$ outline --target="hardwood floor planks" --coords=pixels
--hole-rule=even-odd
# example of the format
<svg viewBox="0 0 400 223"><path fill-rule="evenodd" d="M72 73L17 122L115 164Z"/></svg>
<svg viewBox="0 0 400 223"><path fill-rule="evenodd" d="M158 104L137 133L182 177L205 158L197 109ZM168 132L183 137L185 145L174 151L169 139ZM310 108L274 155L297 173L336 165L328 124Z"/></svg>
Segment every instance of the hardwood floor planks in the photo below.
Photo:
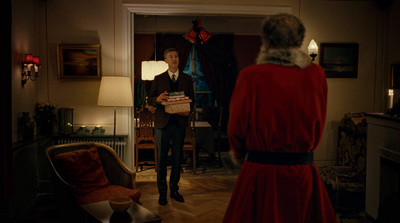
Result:
<svg viewBox="0 0 400 223"><path fill-rule="evenodd" d="M181 178L179 185L180 189L179 191L186 201L181 203L171 199L168 191L168 203L165 207L158 204L158 200L159 196L156 181L140 181L136 183L142 194L141 199L142 205L154 213L162 217L163 219L162 223L178 223L182 222L197 223L204 223L202 222L213 223L222 222L223 217L224 215L237 179L236 177L189 178Z"/></svg>

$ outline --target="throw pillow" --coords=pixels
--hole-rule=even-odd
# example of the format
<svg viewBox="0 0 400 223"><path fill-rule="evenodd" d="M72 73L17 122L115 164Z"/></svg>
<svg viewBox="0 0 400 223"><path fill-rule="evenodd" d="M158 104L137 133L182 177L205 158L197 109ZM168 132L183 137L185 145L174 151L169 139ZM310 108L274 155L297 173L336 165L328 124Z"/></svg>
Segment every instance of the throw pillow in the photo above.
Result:
<svg viewBox="0 0 400 223"><path fill-rule="evenodd" d="M55 164L58 168L57 169L63 171L62 176L65 176L67 181L76 187L76 190L79 195L85 194L104 187L108 186L110 184L106 176L96 147L91 147L93 148L87 149L77 150L60 154L53 157Z"/></svg>

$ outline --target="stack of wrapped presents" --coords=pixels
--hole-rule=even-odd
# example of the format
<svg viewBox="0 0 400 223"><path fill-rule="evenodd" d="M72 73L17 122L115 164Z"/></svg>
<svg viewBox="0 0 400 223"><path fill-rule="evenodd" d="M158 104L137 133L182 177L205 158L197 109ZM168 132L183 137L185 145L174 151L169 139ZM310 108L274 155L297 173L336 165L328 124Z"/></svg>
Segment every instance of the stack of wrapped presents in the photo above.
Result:
<svg viewBox="0 0 400 223"><path fill-rule="evenodd" d="M177 92L172 92L168 93L169 98L165 101L161 103L161 104L165 106L165 111L168 113L172 114L177 113L190 112L190 104L192 100L187 96L186 97L183 91L179 91Z"/></svg>

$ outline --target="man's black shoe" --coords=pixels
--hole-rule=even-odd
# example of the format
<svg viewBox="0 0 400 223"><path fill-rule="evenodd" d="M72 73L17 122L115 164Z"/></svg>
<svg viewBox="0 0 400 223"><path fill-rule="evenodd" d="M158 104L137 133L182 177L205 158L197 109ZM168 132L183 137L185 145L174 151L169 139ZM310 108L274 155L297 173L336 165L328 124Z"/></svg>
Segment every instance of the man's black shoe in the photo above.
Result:
<svg viewBox="0 0 400 223"><path fill-rule="evenodd" d="M172 191L170 195L170 197L174 199L179 202L184 202L184 198L180 195L178 191Z"/></svg>
<svg viewBox="0 0 400 223"><path fill-rule="evenodd" d="M160 194L160 196L158 202L159 204L164 206L168 204L167 198L166 194Z"/></svg>

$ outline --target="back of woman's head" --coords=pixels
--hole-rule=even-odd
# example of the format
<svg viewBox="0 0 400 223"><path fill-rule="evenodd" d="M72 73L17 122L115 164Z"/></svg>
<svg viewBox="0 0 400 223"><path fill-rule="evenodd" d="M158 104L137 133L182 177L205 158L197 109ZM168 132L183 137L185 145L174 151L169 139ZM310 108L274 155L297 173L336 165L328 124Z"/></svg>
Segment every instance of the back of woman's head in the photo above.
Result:
<svg viewBox="0 0 400 223"><path fill-rule="evenodd" d="M269 43L269 46L273 48L297 48L301 46L304 38L305 32L305 28L301 21L296 17L292 15L288 14L276 14L278 15L273 15L267 18L264 22L262 28L262 33L261 35L262 39L265 43Z"/></svg>

